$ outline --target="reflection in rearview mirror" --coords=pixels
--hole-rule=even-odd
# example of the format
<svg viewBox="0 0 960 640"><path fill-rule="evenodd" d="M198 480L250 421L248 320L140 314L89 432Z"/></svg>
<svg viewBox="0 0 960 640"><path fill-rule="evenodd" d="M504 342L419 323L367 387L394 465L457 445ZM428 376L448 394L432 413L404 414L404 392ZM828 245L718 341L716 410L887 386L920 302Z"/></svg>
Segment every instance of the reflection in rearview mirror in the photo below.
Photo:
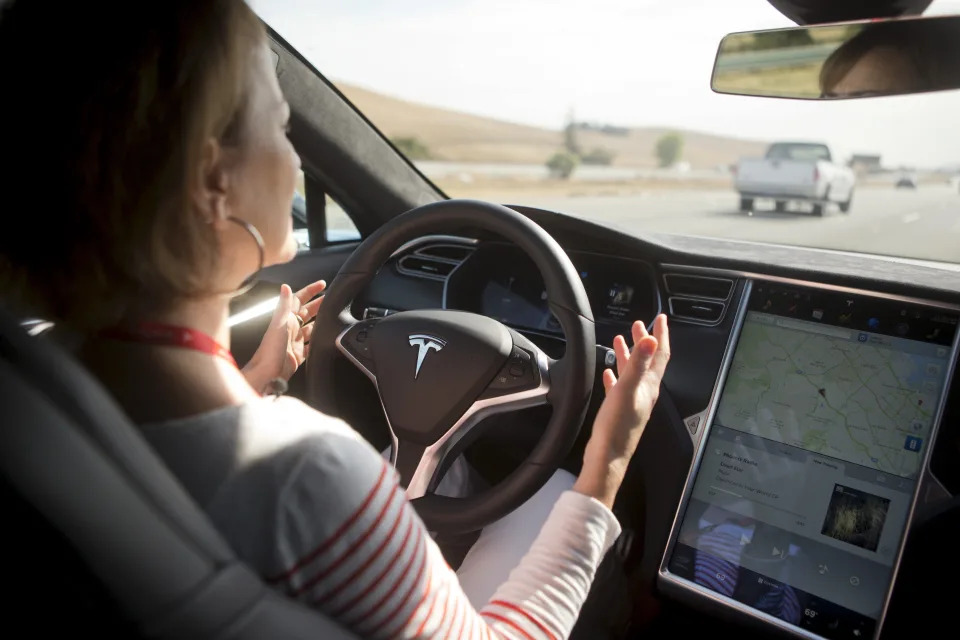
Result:
<svg viewBox="0 0 960 640"><path fill-rule="evenodd" d="M901 19L811 26L785 29L730 34L721 41L714 68L712 86L715 92L742 95L810 99L838 99L885 95L900 95L960 88L960 16Z"/></svg>

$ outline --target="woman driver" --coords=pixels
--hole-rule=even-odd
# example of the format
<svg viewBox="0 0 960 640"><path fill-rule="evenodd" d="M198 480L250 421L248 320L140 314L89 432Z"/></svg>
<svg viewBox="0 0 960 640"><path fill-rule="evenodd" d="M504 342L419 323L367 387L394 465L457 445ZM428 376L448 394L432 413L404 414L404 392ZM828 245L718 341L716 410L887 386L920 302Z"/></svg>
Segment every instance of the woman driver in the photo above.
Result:
<svg viewBox="0 0 960 640"><path fill-rule="evenodd" d="M620 531L610 508L657 396L669 352L666 320L658 316L650 336L640 322L633 325L633 353L621 336L614 343L621 378L604 371L607 396L596 418L579 477L557 500L528 552L491 597L473 605L399 487L394 470L349 427L291 398L262 397L250 382L290 373L309 330L298 325L315 312L317 302L301 307L320 287L295 295L285 286L256 371L239 372L229 353L228 296L261 265L289 261L296 253L289 214L299 160L285 134L290 110L280 91L261 24L242 0L175 0L159 3L63 3L17 0L0 17L0 61L5 97L0 103L6 152L12 160L5 181L6 209L8 226L0 236L0 271L4 297L22 309L68 326L86 337L79 356L112 393L240 556L282 591L320 609L363 636L385 638L454 637L560 638L569 635L599 562Z"/></svg>

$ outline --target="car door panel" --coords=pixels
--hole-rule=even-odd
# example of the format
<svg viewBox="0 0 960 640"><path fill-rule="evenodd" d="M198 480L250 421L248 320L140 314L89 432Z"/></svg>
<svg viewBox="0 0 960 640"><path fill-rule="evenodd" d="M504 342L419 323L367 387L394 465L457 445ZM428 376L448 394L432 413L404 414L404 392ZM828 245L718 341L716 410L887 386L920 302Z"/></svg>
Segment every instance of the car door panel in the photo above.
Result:
<svg viewBox="0 0 960 640"><path fill-rule="evenodd" d="M279 295L280 286L285 283L295 291L319 279L331 282L342 265L357 247L359 243L344 243L301 252L290 262L265 268L257 274L255 284L249 291L233 300L231 304L231 317L236 318L244 311L251 310L258 305L265 305ZM243 366L255 352L269 323L272 314L273 304L253 318L234 324L231 329L231 349L238 363Z"/></svg>

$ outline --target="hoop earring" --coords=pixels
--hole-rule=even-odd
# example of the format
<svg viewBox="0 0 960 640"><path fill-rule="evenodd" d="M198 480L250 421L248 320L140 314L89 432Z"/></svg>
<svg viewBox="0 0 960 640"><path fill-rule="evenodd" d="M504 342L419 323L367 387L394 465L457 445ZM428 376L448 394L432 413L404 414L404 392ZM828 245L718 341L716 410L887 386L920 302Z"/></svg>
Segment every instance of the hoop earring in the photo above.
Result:
<svg viewBox="0 0 960 640"><path fill-rule="evenodd" d="M253 239L257 245L259 257L259 262L256 271L249 276L238 288L228 294L231 297L236 297L242 295L250 290L254 286L256 276L264 266L265 260L265 246L262 236L255 226L247 222L232 216L227 216L226 220L235 223L244 229Z"/></svg>

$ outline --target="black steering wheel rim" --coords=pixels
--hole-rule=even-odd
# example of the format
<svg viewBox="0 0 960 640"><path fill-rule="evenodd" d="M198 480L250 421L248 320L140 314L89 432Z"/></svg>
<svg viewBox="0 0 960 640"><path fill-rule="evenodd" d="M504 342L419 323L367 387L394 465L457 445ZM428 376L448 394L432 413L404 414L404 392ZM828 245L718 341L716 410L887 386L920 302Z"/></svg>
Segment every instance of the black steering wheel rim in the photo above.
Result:
<svg viewBox="0 0 960 640"><path fill-rule="evenodd" d="M432 234L454 233L467 227L491 232L514 243L532 259L544 278L549 307L560 323L566 339L566 352L561 359L549 362L549 384L544 393L545 402L554 409L543 435L529 457L502 482L479 494L465 498L450 498L430 493L411 500L431 532L456 533L478 530L510 513L540 489L561 464L575 442L587 408L594 383L596 350L595 328L591 308L579 274L559 244L537 224L516 211L500 205L472 200L447 200L418 207L390 221L365 240L346 261L328 289L316 318L306 368L308 403L320 410L334 415L338 412L333 373L335 360L348 352L338 342L359 321L349 313L353 302L398 248L410 241ZM442 320L447 317L460 324L472 313L436 311L432 312L406 312L411 319ZM544 364L545 356L517 332L509 331L515 346L531 352ZM473 316L483 323L501 325L482 316ZM406 451L401 443L399 453Z"/></svg>

